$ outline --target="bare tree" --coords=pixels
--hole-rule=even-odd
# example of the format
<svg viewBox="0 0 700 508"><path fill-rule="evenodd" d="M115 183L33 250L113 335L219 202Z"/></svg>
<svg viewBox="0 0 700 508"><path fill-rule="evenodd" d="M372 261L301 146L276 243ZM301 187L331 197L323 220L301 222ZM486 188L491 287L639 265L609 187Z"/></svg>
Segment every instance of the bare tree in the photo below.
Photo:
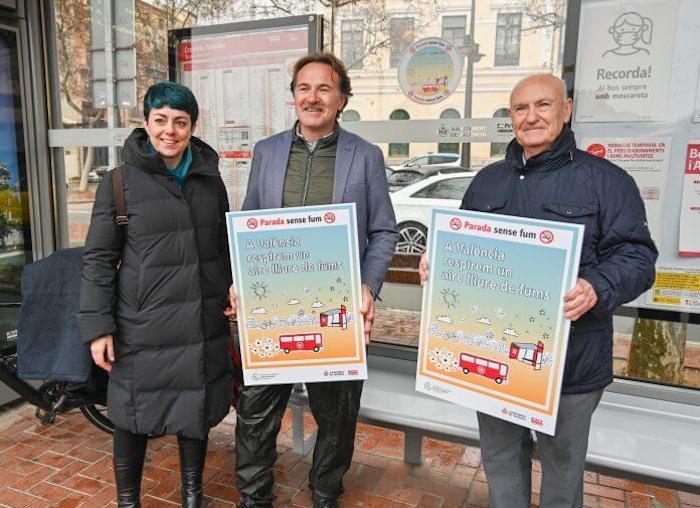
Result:
<svg viewBox="0 0 700 508"><path fill-rule="evenodd" d="M522 31L524 32L551 31L551 46L549 66L552 70L560 60L559 53L562 47L561 40L566 22L566 14L567 0L526 0L524 14L529 18L530 22Z"/></svg>
<svg viewBox="0 0 700 508"><path fill-rule="evenodd" d="M91 41L89 0L55 0L53 4L55 8L59 87L63 107L68 107L62 113L64 127L79 127L93 128L105 122L105 109L94 108L91 86ZM136 33L135 40L137 67L137 98L142 98L150 84L167 79L167 30L172 29L193 26L200 17L212 17L231 11L233 2L225 0L135 0ZM93 165L95 147L78 147L78 166L80 177L79 191L85 192L88 187L88 174ZM131 112L120 111L123 122L127 124Z"/></svg>

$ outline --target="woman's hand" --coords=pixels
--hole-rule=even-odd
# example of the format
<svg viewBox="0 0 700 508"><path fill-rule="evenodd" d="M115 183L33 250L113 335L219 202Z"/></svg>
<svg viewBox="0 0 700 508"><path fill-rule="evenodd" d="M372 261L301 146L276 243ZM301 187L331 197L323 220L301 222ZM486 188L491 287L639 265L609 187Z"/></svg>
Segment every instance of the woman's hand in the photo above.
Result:
<svg viewBox="0 0 700 508"><path fill-rule="evenodd" d="M113 336L110 334L97 338L90 343L90 347L92 358L96 365L108 372L112 371L112 364L115 360L113 341Z"/></svg>
<svg viewBox="0 0 700 508"><path fill-rule="evenodd" d="M235 285L231 284L228 292L229 306L224 309L223 313L226 317L231 318L235 317L237 312L237 298L234 286Z"/></svg>

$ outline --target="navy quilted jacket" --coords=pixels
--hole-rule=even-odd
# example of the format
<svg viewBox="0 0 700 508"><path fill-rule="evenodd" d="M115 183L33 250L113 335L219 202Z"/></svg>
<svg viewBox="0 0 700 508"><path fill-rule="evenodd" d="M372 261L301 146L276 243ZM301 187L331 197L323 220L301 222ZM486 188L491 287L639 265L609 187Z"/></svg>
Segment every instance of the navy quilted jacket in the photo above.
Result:
<svg viewBox="0 0 700 508"><path fill-rule="evenodd" d="M523 162L523 148L514 139L508 146L506 158L483 169L475 176L462 201L461 209L584 224L585 228L579 275L593 286L598 296L598 303L577 321L572 323L562 388L562 393L582 393L598 390L612 382L612 315L617 307L634 299L653 284L655 263L658 253L648 230L643 202L634 180L622 169L610 162L577 149L573 132L565 127L551 149Z"/></svg>

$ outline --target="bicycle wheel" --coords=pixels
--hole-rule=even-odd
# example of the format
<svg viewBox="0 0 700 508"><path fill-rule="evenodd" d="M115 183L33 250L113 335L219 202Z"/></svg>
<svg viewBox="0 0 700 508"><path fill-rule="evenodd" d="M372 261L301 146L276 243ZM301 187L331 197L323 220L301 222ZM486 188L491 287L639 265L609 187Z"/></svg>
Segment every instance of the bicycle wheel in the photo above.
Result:
<svg viewBox="0 0 700 508"><path fill-rule="evenodd" d="M90 405L81 406L80 410L86 418L89 421L98 428L106 433L113 434L114 430L114 425L107 415L107 410L106 406L90 404Z"/></svg>

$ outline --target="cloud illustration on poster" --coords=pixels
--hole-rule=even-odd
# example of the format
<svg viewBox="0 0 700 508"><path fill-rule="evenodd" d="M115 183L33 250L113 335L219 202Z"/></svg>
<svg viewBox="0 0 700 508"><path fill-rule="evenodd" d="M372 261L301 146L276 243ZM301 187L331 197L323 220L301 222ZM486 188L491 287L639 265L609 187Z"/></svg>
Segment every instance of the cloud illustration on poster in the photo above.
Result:
<svg viewBox="0 0 700 508"><path fill-rule="evenodd" d="M448 324L452 324L453 322L450 316L444 315L443 315L436 316L435 320Z"/></svg>
<svg viewBox="0 0 700 508"><path fill-rule="evenodd" d="M320 308L325 306L325 304L318 300L317 300L310 306L313 308Z"/></svg>
<svg viewBox="0 0 700 508"><path fill-rule="evenodd" d="M507 335L514 337L518 337L518 333L512 328L507 328L503 330L503 332L506 336Z"/></svg>
<svg viewBox="0 0 700 508"><path fill-rule="evenodd" d="M482 324L491 325L491 321L488 318L484 317L480 317L477 321L477 322Z"/></svg>
<svg viewBox="0 0 700 508"><path fill-rule="evenodd" d="M267 312L264 307L260 307L258 308L253 308L251 311L252 314L266 314Z"/></svg>
<svg viewBox="0 0 700 508"><path fill-rule="evenodd" d="M293 298L286 303L289 305L295 305L300 304L300 300Z"/></svg>

